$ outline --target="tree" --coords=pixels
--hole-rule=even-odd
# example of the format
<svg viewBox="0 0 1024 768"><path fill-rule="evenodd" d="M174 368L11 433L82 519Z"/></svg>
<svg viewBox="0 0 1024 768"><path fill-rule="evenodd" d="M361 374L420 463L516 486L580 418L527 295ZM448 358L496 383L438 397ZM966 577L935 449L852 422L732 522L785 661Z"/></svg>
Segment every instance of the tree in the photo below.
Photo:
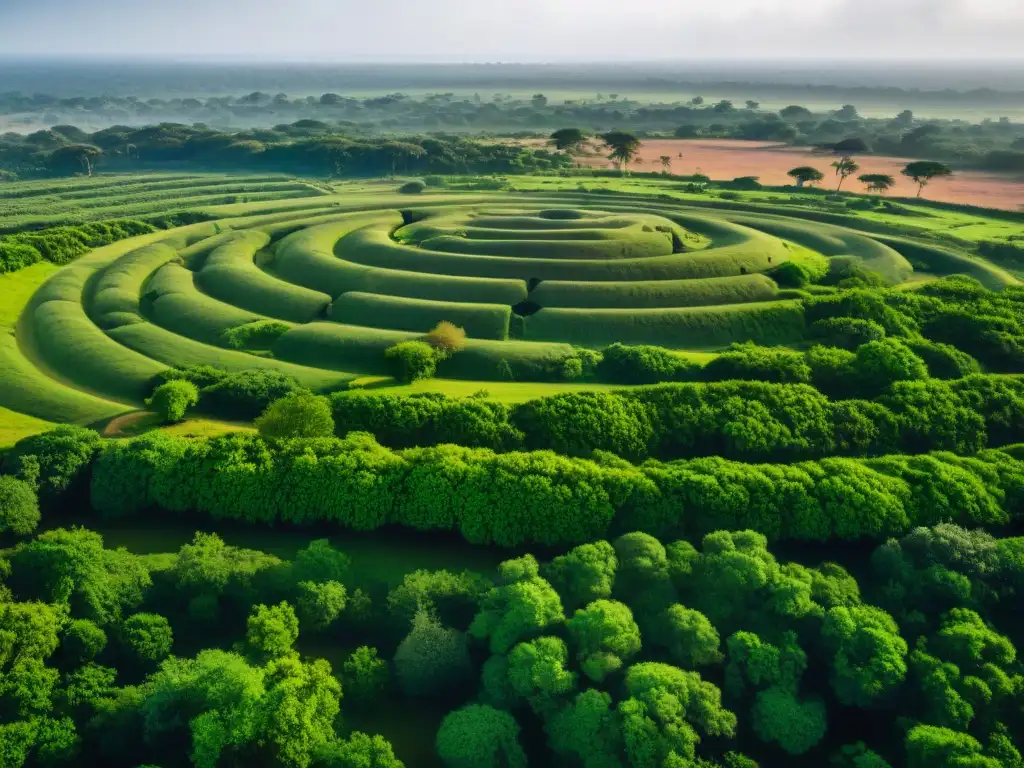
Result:
<svg viewBox="0 0 1024 768"><path fill-rule="evenodd" d="M518 741L520 729L514 717L507 712L486 705L472 704L448 714L443 721L436 737L437 754L447 768L527 768L527 759Z"/></svg>
<svg viewBox="0 0 1024 768"><path fill-rule="evenodd" d="M106 632L93 622L85 619L77 619L71 621L64 631L64 635L61 641L61 651L75 666L92 660L98 656L106 646L108 640Z"/></svg>
<svg viewBox="0 0 1024 768"><path fill-rule="evenodd" d="M144 613L131 615L125 622L122 631L122 637L125 642L139 660L152 663L159 662L170 654L173 642L173 635L171 627L166 618L158 614Z"/></svg>
<svg viewBox="0 0 1024 768"><path fill-rule="evenodd" d="M823 702L815 697L802 702L789 689L775 687L759 692L753 708L753 727L759 738L767 742L775 742L790 755L802 755L818 744L825 735L827 729L826 710Z"/></svg>
<svg viewBox="0 0 1024 768"><path fill-rule="evenodd" d="M573 702L554 713L546 720L545 727L549 737L549 745L556 754L577 758L585 768L622 768L623 764L619 756L623 748L621 726L617 712L612 707L611 697L607 693L590 689L577 695Z"/></svg>
<svg viewBox="0 0 1024 768"><path fill-rule="evenodd" d="M508 657L507 672L509 689L515 696L527 700L534 711L543 716L557 711L566 698L576 690L577 674L568 669L569 653L565 643L561 638L546 636L520 643L513 648Z"/></svg>
<svg viewBox="0 0 1024 768"><path fill-rule="evenodd" d="M347 696L363 702L371 702L378 697L386 689L390 675L389 665L386 661L377 657L377 649L366 646L359 646L343 664L343 674L344 690Z"/></svg>
<svg viewBox="0 0 1024 768"><path fill-rule="evenodd" d="M282 602L275 606L257 605L248 619L247 626L246 640L249 647L256 655L264 658L273 659L290 654L299 634L299 621L292 607L286 602Z"/></svg>
<svg viewBox="0 0 1024 768"><path fill-rule="evenodd" d="M790 105L781 109L779 115L785 119L791 121L805 120L813 117L812 111L802 106L796 105Z"/></svg>
<svg viewBox="0 0 1024 768"><path fill-rule="evenodd" d="M999 760L982 756L982 745L970 735L948 729L930 725L917 725L908 732L905 740L907 755L907 768L957 768L961 766L970 766L970 768L1001 768L1002 764Z"/></svg>
<svg viewBox="0 0 1024 768"><path fill-rule="evenodd" d="M57 148L49 155L49 164L56 172L74 172L73 169L80 169L87 177L92 175L95 161L103 155L103 150L96 146L85 144L74 144Z"/></svg>
<svg viewBox="0 0 1024 768"><path fill-rule="evenodd" d="M663 619L664 633L657 636L658 643L668 648L673 660L682 667L688 669L716 664L722 660L722 655L719 649L721 643L719 633L705 616L698 611L689 609L679 604L674 604L668 608Z"/></svg>
<svg viewBox="0 0 1024 768"><path fill-rule="evenodd" d="M758 109L760 106L760 102L753 100L746 100L745 105L746 109L753 111Z"/></svg>
<svg viewBox="0 0 1024 768"><path fill-rule="evenodd" d="M659 157L663 170L663 174L670 175L672 171L672 160L671 156L667 155L663 155Z"/></svg>
<svg viewBox="0 0 1024 768"><path fill-rule="evenodd" d="M582 605L611 596L618 564L614 549L607 541L599 541L594 543L579 545L564 555L557 556L544 567L543 574L558 592L567 610L573 610Z"/></svg>
<svg viewBox="0 0 1024 768"><path fill-rule="evenodd" d="M889 337L861 345L857 350L853 367L863 392L879 393L896 382L922 380L928 377L927 365L911 349L898 339Z"/></svg>
<svg viewBox="0 0 1024 768"><path fill-rule="evenodd" d="M411 630L395 651L394 664L398 681L405 693L411 696L440 696L456 689L468 679L472 671L466 636L456 630L445 627L425 610L420 610L413 619Z"/></svg>
<svg viewBox="0 0 1024 768"><path fill-rule="evenodd" d="M41 517L37 495L33 487L29 483L11 476L0 476L0 534L8 531L20 536L28 535L37 527Z"/></svg>
<svg viewBox="0 0 1024 768"><path fill-rule="evenodd" d="M567 623L566 628L573 642L584 673L591 679L600 682L609 674L617 670L641 649L640 631L628 606L619 602L607 600L598 600L577 611Z"/></svg>
<svg viewBox="0 0 1024 768"><path fill-rule="evenodd" d="M347 593L344 585L336 581L315 582L309 581L304 581L297 584L298 594L296 602L299 615L303 624L316 631L327 629L340 615L345 608Z"/></svg>
<svg viewBox="0 0 1024 768"><path fill-rule="evenodd" d="M610 150L609 159L619 168L626 170L629 164L635 157L642 143L634 134L624 131L611 131L600 135L600 137L605 147Z"/></svg>
<svg viewBox="0 0 1024 768"><path fill-rule="evenodd" d="M271 403L260 417L256 419L255 424L261 436L268 438L302 438L329 437L334 435L335 428L330 401L325 397L315 395L307 391L299 391L285 396Z"/></svg>
<svg viewBox="0 0 1024 768"><path fill-rule="evenodd" d="M556 148L555 149L573 154L580 152L586 143L588 138L586 134L581 130L577 128L565 128L554 131L551 135L548 143Z"/></svg>
<svg viewBox="0 0 1024 768"><path fill-rule="evenodd" d="M489 639L491 653L504 653L521 640L541 634L548 627L564 622L564 615L561 600L550 584L539 576L539 566L532 554L520 558L503 562L499 567L499 585L492 588L484 599L480 611L474 619L468 633L481 639Z"/></svg>
<svg viewBox="0 0 1024 768"><path fill-rule="evenodd" d="M536 109L541 109L547 106L548 100L546 96L541 93L537 93L532 96L531 101L532 106Z"/></svg>
<svg viewBox="0 0 1024 768"><path fill-rule="evenodd" d="M181 380L171 380L161 385L155 389L151 397L146 400L145 404L156 412L164 423L170 424L181 421L189 409L199 403L199 390L192 382Z"/></svg>
<svg viewBox="0 0 1024 768"><path fill-rule="evenodd" d="M831 680L832 686L840 702L848 706L868 707L887 698L904 680L907 670L907 644L900 636L897 624L887 613L871 606L834 607L827 613L821 632L826 644L834 653Z"/></svg>
<svg viewBox="0 0 1024 768"><path fill-rule="evenodd" d="M832 163L836 176L840 178L837 187L837 193L841 188L844 181L850 176L857 172L860 168L859 164L855 162L850 156L845 156L840 159Z"/></svg>
<svg viewBox="0 0 1024 768"><path fill-rule="evenodd" d="M895 180L891 175L885 174L865 174L858 177L858 180L866 185L869 192L876 192L882 195L887 191L895 184Z"/></svg>
<svg viewBox="0 0 1024 768"><path fill-rule="evenodd" d="M940 162L932 161L917 161L909 163L900 173L913 180L919 187L917 196L921 197L923 190L934 178L949 177L953 175L953 170L948 166Z"/></svg>
<svg viewBox="0 0 1024 768"><path fill-rule="evenodd" d="M404 764L394 755L392 745L381 735L368 735L355 730L346 740L335 740L318 752L316 762L324 768L405 768Z"/></svg>
<svg viewBox="0 0 1024 768"><path fill-rule="evenodd" d="M795 179L798 187L802 187L808 183L813 184L824 179L824 174L815 168L808 166L803 166L794 168L787 172L787 175Z"/></svg>
<svg viewBox="0 0 1024 768"><path fill-rule="evenodd" d="M430 345L422 341L407 341L397 343L385 351L385 357L391 364L394 376L400 383L409 383L418 380L432 377L436 373L437 357L435 351Z"/></svg>

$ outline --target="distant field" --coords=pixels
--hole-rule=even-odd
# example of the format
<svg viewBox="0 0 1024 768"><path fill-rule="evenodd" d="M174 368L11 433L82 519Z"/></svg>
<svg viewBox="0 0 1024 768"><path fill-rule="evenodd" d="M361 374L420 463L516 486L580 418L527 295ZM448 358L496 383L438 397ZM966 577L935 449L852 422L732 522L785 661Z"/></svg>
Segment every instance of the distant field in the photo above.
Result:
<svg viewBox="0 0 1024 768"><path fill-rule="evenodd" d="M816 167L827 175L821 186L834 189L838 182L831 167L834 157L783 144L726 140L645 140L638 155L640 162L630 167L637 171L662 171L660 156L670 156L672 172L678 174L704 173L714 179L731 179L743 176L756 176L765 185L781 185L793 183L786 174L792 168L805 165ZM999 175L967 171L959 172L951 179L937 180L925 189L924 196L932 200L1008 210L1024 210L1024 180ZM895 157L864 156L855 158L862 168L856 175L875 173L892 175L898 182L888 195L899 197L916 197L917 185L899 174L909 160ZM586 167L605 169L611 168L610 162L601 154L580 157L580 164ZM844 183L844 190L863 192L864 187L853 176ZM541 140L526 140L522 144L535 146L545 143Z"/></svg>

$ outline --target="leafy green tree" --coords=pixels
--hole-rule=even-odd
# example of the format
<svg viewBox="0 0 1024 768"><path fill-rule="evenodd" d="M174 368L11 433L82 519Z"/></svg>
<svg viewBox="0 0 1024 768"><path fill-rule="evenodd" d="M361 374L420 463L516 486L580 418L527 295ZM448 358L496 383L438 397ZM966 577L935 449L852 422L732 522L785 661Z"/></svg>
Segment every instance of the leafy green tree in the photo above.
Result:
<svg viewBox="0 0 1024 768"><path fill-rule="evenodd" d="M611 596L618 564L613 547L606 541L600 541L589 544L579 545L563 555L557 556L542 568L542 574L558 592L566 609L571 610L588 603Z"/></svg>
<svg viewBox="0 0 1024 768"><path fill-rule="evenodd" d="M624 170L628 168L629 163L634 159L642 143L635 135L629 132L616 130L605 133L600 136L604 146L610 151L609 158L618 167Z"/></svg>
<svg viewBox="0 0 1024 768"><path fill-rule="evenodd" d="M443 626L425 610L420 610L415 616L409 633L397 648L394 659L394 664L398 682L407 695L421 697L443 695L463 684L472 672L466 636L461 632Z"/></svg>
<svg viewBox="0 0 1024 768"><path fill-rule="evenodd" d="M841 188L844 181L849 177L856 173L860 168L859 164L850 156L845 156L832 163L832 167L835 169L835 173L839 180L837 187L837 193Z"/></svg>
<svg viewBox="0 0 1024 768"><path fill-rule="evenodd" d="M103 538L98 534L81 528L49 530L17 546L10 555L11 575L8 583L16 595L23 599L37 599L67 607L73 617L90 619L101 626L116 622L126 612L138 606L142 601L144 592L151 584L150 574L140 559L123 549L111 550L103 548Z"/></svg>
<svg viewBox="0 0 1024 768"><path fill-rule="evenodd" d="M664 631L654 639L657 644L668 648L673 661L686 670L720 663L723 657L720 651L721 640L718 632L703 613L675 604L666 609L662 623Z"/></svg>
<svg viewBox="0 0 1024 768"><path fill-rule="evenodd" d="M200 399L199 389L192 383L184 380L171 380L157 387L145 402L159 416L163 423L169 424L181 421L185 416L188 410L198 404Z"/></svg>
<svg viewBox="0 0 1024 768"><path fill-rule="evenodd" d="M949 177L953 175L952 169L943 163L934 161L916 161L909 163L900 173L913 180L919 186L918 197L922 195L923 190L934 178Z"/></svg>
<svg viewBox="0 0 1024 768"><path fill-rule="evenodd" d="M85 619L74 619L66 626L61 642L62 652L74 666L93 660L103 651L107 644L108 638L106 632L93 622Z"/></svg>
<svg viewBox="0 0 1024 768"><path fill-rule="evenodd" d="M591 689L578 694L572 702L551 715L545 722L545 729L549 737L549 745L555 753L568 759L578 760L584 768L622 768L623 743L621 726L618 714L612 706L612 699L607 693Z"/></svg>
<svg viewBox="0 0 1024 768"><path fill-rule="evenodd" d="M598 682L621 667L641 650L641 640L640 631L628 606L619 602L607 600L598 600L578 610L566 624L566 629L575 647L577 656L587 677Z"/></svg>
<svg viewBox="0 0 1024 768"><path fill-rule="evenodd" d="M306 390L289 394L271 403L255 423L260 435L269 438L303 438L330 437L334 435L335 427L330 402L326 397L318 396Z"/></svg>
<svg viewBox="0 0 1024 768"><path fill-rule="evenodd" d="M728 657L725 678L726 691L733 697L739 697L745 689L764 690L771 688L780 688L796 694L802 676L807 667L807 656L799 646L796 634L790 630L784 633L778 646L765 642L755 633L739 631L727 639Z"/></svg>
<svg viewBox="0 0 1024 768"><path fill-rule="evenodd" d="M917 725L908 732L905 741L907 757L907 768L957 768L961 766L970 766L970 768L1000 768L1000 761L983 755L982 745L970 735L931 725Z"/></svg>
<svg viewBox="0 0 1024 768"><path fill-rule="evenodd" d="M293 646L299 635L299 622L293 608L286 602L282 602L275 606L259 605L255 606L247 622L246 641L249 647L257 656L269 659L275 659L292 653Z"/></svg>
<svg viewBox="0 0 1024 768"><path fill-rule="evenodd" d="M869 707L888 698L904 680L907 670L907 643L899 636L899 630L894 620L882 610L866 606L836 607L827 612L822 628L822 638L833 653L831 680L832 687L840 702L849 706Z"/></svg>
<svg viewBox="0 0 1024 768"><path fill-rule="evenodd" d="M131 615L124 623L121 633L123 641L131 650L135 657L141 661L153 663L158 662L167 657L171 652L173 641L172 629L166 618L157 614L147 613L140 613Z"/></svg>
<svg viewBox="0 0 1024 768"><path fill-rule="evenodd" d="M514 717L508 713L486 705L472 704L447 714L437 734L436 745L437 753L446 768L527 768L527 759L518 741L520 729Z"/></svg>
<svg viewBox="0 0 1024 768"><path fill-rule="evenodd" d="M865 184L868 191L883 194L895 185L895 179L891 175L885 174L865 174L858 177L859 181Z"/></svg>
<svg viewBox="0 0 1024 768"><path fill-rule="evenodd" d="M824 180L824 174L817 169L809 166L802 166L794 168L787 172L787 175L795 179L797 183L797 187L802 187L807 183L813 184Z"/></svg>
<svg viewBox="0 0 1024 768"><path fill-rule="evenodd" d="M9 532L22 536L32 533L37 526L41 518L37 496L35 490L29 483L10 476L0 476L0 534Z"/></svg>
<svg viewBox="0 0 1024 768"><path fill-rule="evenodd" d="M377 649L366 646L361 646L355 649L343 665L343 679L346 695L360 701L370 702L379 697L388 685L390 674L388 663L384 660L377 657Z"/></svg>
<svg viewBox="0 0 1024 768"><path fill-rule="evenodd" d="M527 700L535 711L542 715L554 712L576 690L577 676L567 668L569 654L567 646L561 638L545 636L517 644L509 654L507 671L510 690L518 697Z"/></svg>
<svg viewBox="0 0 1024 768"><path fill-rule="evenodd" d="M814 698L801 701L787 688L774 687L758 692L753 710L753 728L762 741L777 743L789 755L803 755L823 739L827 730L826 706L820 699Z"/></svg>
<svg viewBox="0 0 1024 768"><path fill-rule="evenodd" d="M554 131L551 135L548 143L553 146L558 150L567 152L571 154L581 151L587 142L588 137L583 131L577 128L565 128Z"/></svg>
<svg viewBox="0 0 1024 768"><path fill-rule="evenodd" d="M499 567L499 584L489 591L483 601L481 609L470 626L469 632L474 638L489 639L491 653L505 653L514 645L524 639L541 634L548 628L564 621L564 614L560 598L548 582L539 577L539 565L533 556L527 555L519 559L504 561Z"/></svg>
<svg viewBox="0 0 1024 768"><path fill-rule="evenodd" d="M52 503L66 493L74 493L87 484L89 468L95 455L101 446L101 438L97 432L79 426L61 425L52 430L22 439L3 456L2 471L6 474L11 474L38 487L41 502L45 504Z"/></svg>
<svg viewBox="0 0 1024 768"><path fill-rule="evenodd" d="M305 547L297 552L291 567L293 578L298 582L306 581L319 582L333 581L343 583L348 577L351 566L351 559L343 552L332 546L328 539L314 539Z"/></svg>
<svg viewBox="0 0 1024 768"><path fill-rule="evenodd" d="M327 768L405 768L404 764L394 755L392 745L380 735L368 735L355 730L346 740L336 740L325 747L317 754L317 765Z"/></svg>
<svg viewBox="0 0 1024 768"><path fill-rule="evenodd" d="M833 768L893 768L890 764L879 755L866 747L862 741L849 745L844 745L831 757L830 764Z"/></svg>
<svg viewBox="0 0 1024 768"><path fill-rule="evenodd" d="M438 617L445 625L461 629L467 627L479 608L484 597L493 585L487 578L473 571L454 573L444 570L431 571L418 570L404 575L402 584L392 590L387 597L389 611L397 623L407 627L419 609L424 608Z"/></svg>
<svg viewBox="0 0 1024 768"><path fill-rule="evenodd" d="M928 371L925 364L911 349L898 339L888 338L864 344L857 349L856 358L853 362L853 371L863 391L872 395L877 394L896 382L922 380L928 378Z"/></svg>
<svg viewBox="0 0 1024 768"><path fill-rule="evenodd" d="M671 577L667 552L661 542L648 534L636 532L623 535L613 542L615 553L619 563L613 595L620 601L629 603L640 626L646 632L655 625L667 607L677 601L677 593Z"/></svg>
<svg viewBox="0 0 1024 768"><path fill-rule="evenodd" d="M417 380L431 378L436 373L437 357L433 347L422 341L406 341L397 343L385 351L385 357L391 366L393 375L400 383L410 383Z"/></svg>
<svg viewBox="0 0 1024 768"><path fill-rule="evenodd" d="M347 599L347 591L343 585L336 581L318 582L304 581L297 585L298 595L296 599L296 604L302 623L317 631L326 629L338 618L345 607Z"/></svg>
<svg viewBox="0 0 1024 768"><path fill-rule="evenodd" d="M1008 638L999 634L990 627L978 613L964 608L953 608L943 619L941 628L934 637L931 646L938 655L955 663L963 670L976 670L986 664L993 664L1005 667L1016 661L1016 649Z"/></svg>

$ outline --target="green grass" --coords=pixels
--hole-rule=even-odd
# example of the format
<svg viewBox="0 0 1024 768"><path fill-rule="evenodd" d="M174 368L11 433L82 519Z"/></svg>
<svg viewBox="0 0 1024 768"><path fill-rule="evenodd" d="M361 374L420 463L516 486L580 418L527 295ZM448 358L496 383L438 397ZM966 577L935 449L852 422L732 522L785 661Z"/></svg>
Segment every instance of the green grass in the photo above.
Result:
<svg viewBox="0 0 1024 768"><path fill-rule="evenodd" d="M477 303L433 301L350 291L337 298L330 308L330 319L344 324L359 325L425 333L442 321L447 321L465 329L467 335L474 338L503 340L508 338L511 307L506 305Z"/></svg>
<svg viewBox="0 0 1024 768"><path fill-rule="evenodd" d="M900 201L900 208L863 210L814 194L751 190L730 201L713 194L691 194L672 179L515 177L512 192L428 191L420 196L398 195L395 182L337 183L335 195L283 176L149 175L9 184L13 194L0 204L0 221L55 217L128 216L135 210L201 210L218 220L147 235L93 251L61 270L47 264L0 277L0 410L0 438L25 434L53 420L95 424L127 412L149 394L154 375L168 366L211 364L233 371L264 367L285 371L316 391L338 390L359 377L376 377L356 383L397 392L439 391L462 396L486 388L494 399L513 402L562 391L603 388L593 384L558 381L575 345L598 348L616 341L660 345L703 359L736 340L799 346L806 340L798 292L780 290L768 275L787 260L801 263L818 275L854 262L904 288L941 275L966 271L995 289L1018 282L1015 277L968 252L977 239L1008 239L1024 232L1024 225L1004 217ZM416 338L443 319L462 325L470 337L465 349L439 365L438 379L395 387L383 351L399 341ZM282 320L290 327L264 350L225 349L224 332L266 319ZM182 428L216 433L234 426L192 421Z"/></svg>

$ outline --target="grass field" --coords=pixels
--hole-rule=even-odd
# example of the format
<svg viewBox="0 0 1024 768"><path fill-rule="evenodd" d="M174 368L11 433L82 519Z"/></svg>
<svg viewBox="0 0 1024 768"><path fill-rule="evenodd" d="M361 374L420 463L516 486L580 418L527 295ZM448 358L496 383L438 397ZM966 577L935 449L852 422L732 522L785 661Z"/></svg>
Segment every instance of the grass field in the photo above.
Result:
<svg viewBox="0 0 1024 768"><path fill-rule="evenodd" d="M157 374L169 366L212 365L231 371L259 368L286 372L314 391L385 387L396 392L431 391L464 396L485 388L492 399L515 402L560 391L598 388L594 383L566 381L563 372L576 347L599 348L615 341L665 346L703 361L734 341L802 345L806 330L800 301L773 280L774 268L792 260L819 274L857 264L893 285L912 285L941 274L967 271L995 289L1016 282L1015 276L971 254L978 240L1024 237L1024 220L909 203L893 209L828 203L819 195L748 191L723 197L715 192L693 193L671 178L515 177L513 188L503 192L460 191L460 179L416 196L397 194L395 182L338 182L331 193L296 180L273 177L150 175L17 183L0 210L0 226L32 216L91 216L93 212L149 206L165 212L187 206L213 220L126 240L97 250L61 269L45 263L0 278L0 409L0 445L53 422L104 423L118 435L154 426L139 410ZM415 338L443 319L462 325L470 336L465 349L440 365L437 379L396 387L383 352L395 343ZM283 321L288 329L268 346L248 351L227 347L236 329L265 320ZM239 427L218 422L189 421L172 429L180 434L213 434Z"/></svg>

